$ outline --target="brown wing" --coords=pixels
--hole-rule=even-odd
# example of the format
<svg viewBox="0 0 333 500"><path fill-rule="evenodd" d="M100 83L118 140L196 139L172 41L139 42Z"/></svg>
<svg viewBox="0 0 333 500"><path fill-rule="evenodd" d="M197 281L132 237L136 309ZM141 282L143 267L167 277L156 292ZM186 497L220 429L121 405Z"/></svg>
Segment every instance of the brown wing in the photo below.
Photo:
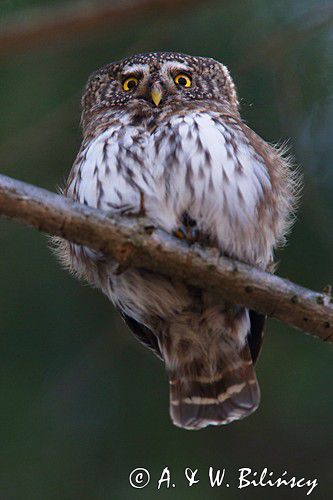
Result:
<svg viewBox="0 0 333 500"><path fill-rule="evenodd" d="M144 325L138 322L123 312L119 308L118 310L126 324L137 339L141 343L146 347L150 348L163 362L163 358L158 344L157 338L151 330Z"/></svg>
<svg viewBox="0 0 333 500"><path fill-rule="evenodd" d="M254 311L250 310L250 315L251 329L248 338L248 343L253 363L255 364L258 358L260 353L264 335L267 317ZM118 309L122 317L126 324L137 339L141 343L146 347L150 349L163 361L163 357L158 344L157 338L151 330L144 325L138 322Z"/></svg>
<svg viewBox="0 0 333 500"><path fill-rule="evenodd" d="M248 343L250 350L251 356L254 364L255 364L259 356L263 340L266 322L267 317L254 311L250 310L249 314L250 314L251 329L248 338Z"/></svg>

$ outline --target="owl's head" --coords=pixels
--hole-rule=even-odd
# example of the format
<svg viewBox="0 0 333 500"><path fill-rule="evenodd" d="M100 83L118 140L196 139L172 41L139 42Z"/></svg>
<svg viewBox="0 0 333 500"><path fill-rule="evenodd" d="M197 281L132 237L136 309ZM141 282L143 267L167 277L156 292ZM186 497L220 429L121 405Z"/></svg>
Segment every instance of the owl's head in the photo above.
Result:
<svg viewBox="0 0 333 500"><path fill-rule="evenodd" d="M190 102L205 101L223 104L234 111L238 110L238 103L235 86L227 68L221 63L211 58L191 56L179 53L165 52L157 52L137 55L109 64L92 74L89 80L82 100L83 108L82 121L84 125L94 116L115 107L122 109L132 108L138 105L141 110L154 113L159 112L167 106L182 105Z"/></svg>

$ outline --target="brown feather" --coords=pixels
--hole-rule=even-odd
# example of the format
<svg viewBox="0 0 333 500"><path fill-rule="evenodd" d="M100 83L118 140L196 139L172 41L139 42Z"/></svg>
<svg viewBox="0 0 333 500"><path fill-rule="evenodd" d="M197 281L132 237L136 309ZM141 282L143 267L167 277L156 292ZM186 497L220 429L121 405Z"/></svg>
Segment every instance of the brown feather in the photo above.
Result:
<svg viewBox="0 0 333 500"><path fill-rule="evenodd" d="M210 425L222 425L246 417L257 409L260 401L260 391L248 347L246 346L240 354L238 363L227 365L220 373L216 373L213 380L206 379L199 376L192 379L178 378L175 372L170 381L170 413L173 423L177 426L187 429L200 429Z"/></svg>

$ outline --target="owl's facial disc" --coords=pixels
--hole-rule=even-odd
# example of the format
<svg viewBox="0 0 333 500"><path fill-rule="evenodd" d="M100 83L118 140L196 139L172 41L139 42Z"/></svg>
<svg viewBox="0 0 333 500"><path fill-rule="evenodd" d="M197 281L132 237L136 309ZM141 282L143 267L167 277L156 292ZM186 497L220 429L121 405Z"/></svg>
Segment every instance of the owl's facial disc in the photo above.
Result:
<svg viewBox="0 0 333 500"><path fill-rule="evenodd" d="M175 62L168 61L161 64L153 65L147 65L139 64L125 67L121 75L122 87L123 92L128 93L130 100L133 101L137 100L144 101L155 108L162 107L165 103L178 99L182 99L187 98L183 91L188 91L192 84L192 77L190 68L186 65Z"/></svg>
<svg viewBox="0 0 333 500"><path fill-rule="evenodd" d="M82 115L82 124L85 129L93 122L98 115L104 113L113 108L133 112L137 110L148 116L157 115L162 112L189 108L194 109L197 102L199 107L203 101L239 113L237 96L235 87L227 68L221 63L213 59L168 52L158 52L156 53L140 54L109 64L92 74L88 82L82 101L83 108Z"/></svg>

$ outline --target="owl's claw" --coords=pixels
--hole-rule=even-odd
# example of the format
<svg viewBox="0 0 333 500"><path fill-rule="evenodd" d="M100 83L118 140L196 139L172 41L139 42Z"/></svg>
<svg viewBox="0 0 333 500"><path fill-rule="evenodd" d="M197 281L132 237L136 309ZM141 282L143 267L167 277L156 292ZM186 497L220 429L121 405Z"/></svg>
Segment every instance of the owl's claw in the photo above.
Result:
<svg viewBox="0 0 333 500"><path fill-rule="evenodd" d="M177 238L181 239L193 244L198 242L200 238L200 233L197 226L195 221L185 212L182 217L182 223L173 233Z"/></svg>
<svg viewBox="0 0 333 500"><path fill-rule="evenodd" d="M174 234L173 235L179 239L183 239L186 240L187 238L187 233L184 227L180 227L172 233Z"/></svg>
<svg viewBox="0 0 333 500"><path fill-rule="evenodd" d="M199 232L197 228L193 228L193 227L189 228L184 226L179 226L173 233L175 237L181 240L185 240L190 243L196 243L199 239Z"/></svg>

